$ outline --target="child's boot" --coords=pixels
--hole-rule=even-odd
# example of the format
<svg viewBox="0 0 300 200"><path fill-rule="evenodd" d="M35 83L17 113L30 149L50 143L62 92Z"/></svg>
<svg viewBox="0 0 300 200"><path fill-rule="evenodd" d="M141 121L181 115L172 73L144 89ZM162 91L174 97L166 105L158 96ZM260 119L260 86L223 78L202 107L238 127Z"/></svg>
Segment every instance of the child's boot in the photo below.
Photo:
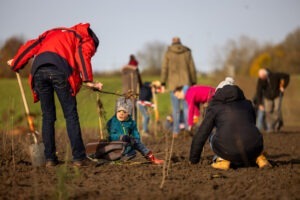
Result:
<svg viewBox="0 0 300 200"><path fill-rule="evenodd" d="M153 164L158 164L159 165L164 163L164 160L162 160L155 158L155 157L151 151L146 155L146 158Z"/></svg>
<svg viewBox="0 0 300 200"><path fill-rule="evenodd" d="M212 163L211 166L216 169L227 170L230 168L230 161L222 159L218 157L215 161L215 162Z"/></svg>
<svg viewBox="0 0 300 200"><path fill-rule="evenodd" d="M258 156L256 160L256 164L260 167L259 168L271 167L271 165L264 155L262 154Z"/></svg>

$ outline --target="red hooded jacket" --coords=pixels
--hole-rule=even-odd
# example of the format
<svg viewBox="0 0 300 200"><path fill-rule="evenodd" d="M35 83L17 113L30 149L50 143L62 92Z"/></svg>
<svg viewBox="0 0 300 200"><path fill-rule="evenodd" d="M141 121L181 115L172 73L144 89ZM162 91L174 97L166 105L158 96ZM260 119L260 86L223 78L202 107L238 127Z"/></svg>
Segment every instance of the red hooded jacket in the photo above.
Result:
<svg viewBox="0 0 300 200"><path fill-rule="evenodd" d="M68 76L68 80L72 89L72 95L75 96L79 90L82 84L82 81L87 82L92 82L93 78L91 62L91 58L96 52L97 45L89 33L90 24L86 23L84 24L80 23L70 28L61 27L52 29L45 32L35 39L27 41L23 46L21 46L14 58L12 64L12 70L17 71L26 65L30 58L35 57L29 78L30 85L34 96L34 102L40 101L39 100L38 96L33 87L33 76L36 71L41 65L50 64L56 65L57 67L61 67L61 70L65 71ZM98 38L96 38L96 39L98 43Z"/></svg>

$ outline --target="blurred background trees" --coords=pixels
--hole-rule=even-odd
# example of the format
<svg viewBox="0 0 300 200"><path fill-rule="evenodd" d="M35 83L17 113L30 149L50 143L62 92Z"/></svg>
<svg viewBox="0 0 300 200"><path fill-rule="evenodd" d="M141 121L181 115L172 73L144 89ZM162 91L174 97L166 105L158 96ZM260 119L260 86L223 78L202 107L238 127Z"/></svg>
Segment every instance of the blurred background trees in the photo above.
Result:
<svg viewBox="0 0 300 200"><path fill-rule="evenodd" d="M213 74L219 74L223 76L228 75L233 76L237 75L248 76L256 76L259 68L268 68L274 71L279 71L294 74L300 74L300 28L297 28L296 30L287 35L285 39L280 44L259 44L256 40L246 36L242 36L235 40L229 40L219 51L215 53L214 58L215 61ZM160 73L162 60L168 45L159 41L153 41L145 44L136 54L142 73L149 75L159 75ZM21 44L23 44L24 39L20 37L10 37L0 48L0 77L15 77L14 71L10 70L6 63L8 59L12 58L16 53ZM23 76L27 76L30 71L30 66L21 71Z"/></svg>
<svg viewBox="0 0 300 200"><path fill-rule="evenodd" d="M2 47L1 45L0 52L0 77L10 77L8 78L14 77L16 76L14 72L8 67L7 62L10 59L17 53L17 51L22 44L24 43L24 39L22 37L18 37L14 36L5 41L5 42ZM27 76L29 74L30 70L29 66L28 68L27 66L26 69L22 70L22 74L23 76Z"/></svg>
<svg viewBox="0 0 300 200"><path fill-rule="evenodd" d="M142 50L138 51L137 56L137 58L140 64L139 65L141 69L143 74L152 75L159 75L161 70L161 66L164 54L167 48L166 44L159 41L153 41L155 42L150 42L145 44Z"/></svg>
<svg viewBox="0 0 300 200"><path fill-rule="evenodd" d="M268 68L273 71L290 73L291 74L300 74L300 28L287 35L283 42L276 44L267 44L260 46L256 41L245 36L240 37L239 39L235 41L233 40L228 42L225 46L224 50L225 56L222 67L217 69L217 73L225 75L235 76L233 75L257 76L258 68Z"/></svg>

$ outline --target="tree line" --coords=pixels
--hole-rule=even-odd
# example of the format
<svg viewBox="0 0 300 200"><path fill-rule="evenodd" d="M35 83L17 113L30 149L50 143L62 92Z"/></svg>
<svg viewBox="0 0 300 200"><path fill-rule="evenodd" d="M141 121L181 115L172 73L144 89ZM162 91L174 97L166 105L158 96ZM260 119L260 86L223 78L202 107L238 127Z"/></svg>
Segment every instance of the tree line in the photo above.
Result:
<svg viewBox="0 0 300 200"><path fill-rule="evenodd" d="M300 28L297 28L296 30L288 34L283 41L278 44L268 44L260 45L257 41L246 36L242 36L235 40L230 40L221 48L215 52L214 59L214 67L217 69L212 72L215 73L219 73L229 75L233 75L256 76L257 72L259 68L268 68L274 71L279 71L294 74L300 74ZM160 73L161 64L167 45L164 43L158 41L154 41L145 44L140 51L137 52L136 55L140 63L141 69L144 74L159 75ZM25 41L22 37L13 36L5 41L3 45L0 48L0 77L15 77L14 72L7 66L6 61L14 56L19 48ZM30 72L30 66L21 71L23 76L27 76ZM32 61L28 63L30 65Z"/></svg>

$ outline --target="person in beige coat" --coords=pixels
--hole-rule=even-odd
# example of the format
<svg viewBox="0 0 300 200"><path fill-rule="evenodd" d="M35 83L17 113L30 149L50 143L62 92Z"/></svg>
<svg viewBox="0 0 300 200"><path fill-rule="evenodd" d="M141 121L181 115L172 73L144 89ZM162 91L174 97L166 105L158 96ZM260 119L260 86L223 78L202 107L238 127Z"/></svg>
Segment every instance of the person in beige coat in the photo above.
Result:
<svg viewBox="0 0 300 200"><path fill-rule="evenodd" d="M186 85L190 86L196 84L197 80L196 79L196 71L194 62L191 51L188 47L182 45L179 37L174 37L172 40L172 45L169 46L165 54L162 65L161 76L161 82L163 87L162 90L164 91L166 85L171 94L172 109L173 121L173 137L177 137L180 130L179 125L181 104L183 107L185 122L185 128L187 128L187 106L185 101L179 99L174 96L174 91L177 87Z"/></svg>

